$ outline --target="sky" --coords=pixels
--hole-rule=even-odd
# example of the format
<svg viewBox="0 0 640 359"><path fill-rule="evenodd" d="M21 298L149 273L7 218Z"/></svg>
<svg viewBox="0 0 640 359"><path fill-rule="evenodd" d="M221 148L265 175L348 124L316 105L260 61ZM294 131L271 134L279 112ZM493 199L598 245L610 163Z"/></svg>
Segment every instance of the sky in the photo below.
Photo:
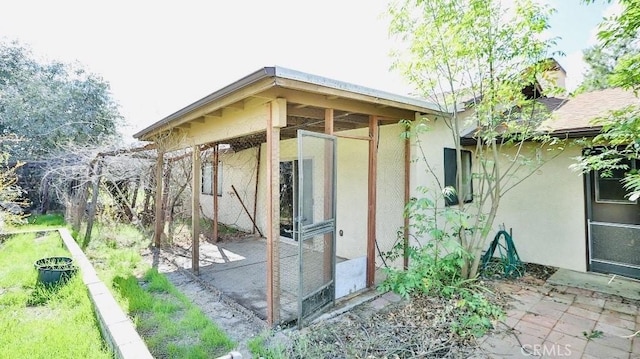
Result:
<svg viewBox="0 0 640 359"><path fill-rule="evenodd" d="M408 94L414 91L397 73L390 71L391 61L389 54L395 43L388 37L388 19L384 15L388 0L229 0L183 0L179 1L115 0L98 2L82 0L0 0L0 41L18 41L27 46L41 59L77 62L90 71L99 74L110 83L112 93L129 125L122 132L130 135L195 101L263 67L275 65L400 94ZM578 0L541 0L556 9L548 36L559 37L557 49L566 55L556 57L567 72L567 86L571 89L578 85L585 69L581 59L582 50L594 44L597 24L613 7L602 0L588 6Z"/></svg>

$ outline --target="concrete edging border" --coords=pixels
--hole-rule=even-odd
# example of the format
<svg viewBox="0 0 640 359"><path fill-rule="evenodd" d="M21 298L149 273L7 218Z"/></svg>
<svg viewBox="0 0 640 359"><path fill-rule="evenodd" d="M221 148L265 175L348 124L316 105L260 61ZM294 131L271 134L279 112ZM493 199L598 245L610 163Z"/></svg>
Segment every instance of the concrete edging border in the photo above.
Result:
<svg viewBox="0 0 640 359"><path fill-rule="evenodd" d="M98 277L92 265L74 239L66 227L57 229L64 244L81 270L83 281L87 288L94 307L94 311L98 320L104 339L111 348L117 358L124 359L153 359L153 357L131 321L118 304L107 287Z"/></svg>

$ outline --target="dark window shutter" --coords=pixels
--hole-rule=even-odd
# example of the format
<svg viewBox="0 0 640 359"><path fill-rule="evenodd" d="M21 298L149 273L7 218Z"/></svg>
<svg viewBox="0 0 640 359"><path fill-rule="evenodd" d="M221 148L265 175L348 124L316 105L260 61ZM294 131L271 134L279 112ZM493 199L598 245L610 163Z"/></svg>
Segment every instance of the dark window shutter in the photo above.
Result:
<svg viewBox="0 0 640 359"><path fill-rule="evenodd" d="M456 176L457 172L456 159L456 153L455 149L445 148L444 151L444 181L445 187L451 187L456 188ZM456 193L445 198L445 202L447 206L454 205L458 203L458 198Z"/></svg>

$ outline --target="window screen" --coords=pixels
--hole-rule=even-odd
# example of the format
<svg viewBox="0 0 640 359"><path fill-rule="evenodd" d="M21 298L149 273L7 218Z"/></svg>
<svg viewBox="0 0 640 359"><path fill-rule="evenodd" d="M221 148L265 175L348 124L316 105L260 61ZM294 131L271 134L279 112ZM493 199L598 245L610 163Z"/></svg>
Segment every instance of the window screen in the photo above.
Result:
<svg viewBox="0 0 640 359"><path fill-rule="evenodd" d="M203 164L202 171L202 180L201 185L202 183L201 194L213 195L213 165L210 161ZM218 191L217 195L222 197L222 177L223 179L222 170L222 162L218 162Z"/></svg>
<svg viewBox="0 0 640 359"><path fill-rule="evenodd" d="M628 193L624 186L622 179L625 177L626 173L635 169L635 161L628 160L624 160L619 163L628 166L627 169L614 169L605 175L603 172L597 171L595 173L595 190L596 202L603 203L620 203L633 204L638 202L636 201L629 201L626 197Z"/></svg>

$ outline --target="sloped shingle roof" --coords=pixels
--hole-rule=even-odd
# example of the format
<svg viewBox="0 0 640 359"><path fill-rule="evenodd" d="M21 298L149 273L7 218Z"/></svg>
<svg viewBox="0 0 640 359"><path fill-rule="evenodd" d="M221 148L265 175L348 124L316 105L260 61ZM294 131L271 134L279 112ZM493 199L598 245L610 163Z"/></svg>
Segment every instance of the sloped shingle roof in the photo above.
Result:
<svg viewBox="0 0 640 359"><path fill-rule="evenodd" d="M640 100L632 91L628 91L618 88L612 88L579 94L574 97L565 99L557 98L546 98L540 99L552 113L552 118L546 121L542 125L543 129L554 132L570 132L583 129L595 129L599 128L591 123L593 120L607 115L610 111L619 110L631 105L640 105Z"/></svg>

